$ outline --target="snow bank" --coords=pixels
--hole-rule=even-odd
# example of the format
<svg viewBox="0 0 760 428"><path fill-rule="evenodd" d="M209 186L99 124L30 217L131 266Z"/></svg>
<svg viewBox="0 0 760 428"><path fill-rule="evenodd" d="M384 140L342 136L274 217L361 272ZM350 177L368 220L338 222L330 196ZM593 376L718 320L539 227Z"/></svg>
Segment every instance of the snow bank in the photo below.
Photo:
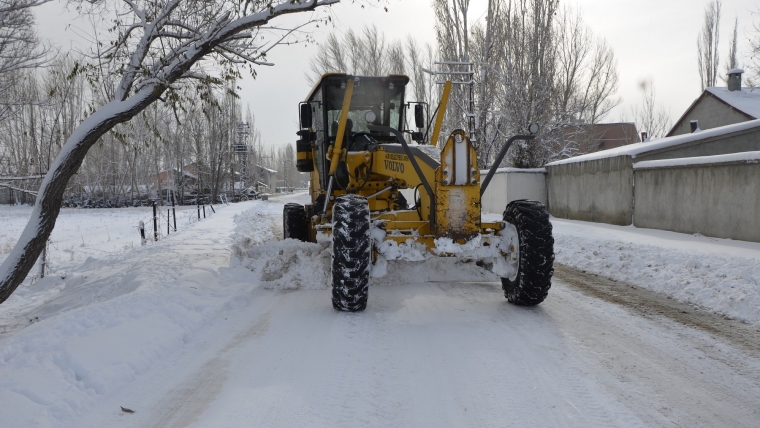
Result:
<svg viewBox="0 0 760 428"><path fill-rule="evenodd" d="M330 240L320 243L306 243L290 239L280 240L281 233L276 223L282 219L265 211L255 209L238 215L235 220L238 226L234 245L232 267L239 266L251 270L265 289L330 289L329 273L331 260ZM385 240L385 231L372 227L371 234L379 253L372 268L370 286L403 282L419 283L433 281L466 281L485 282L500 281L498 277L484 268L476 265L474 260L492 257L501 241L496 237L493 248L485 248L480 245L480 237L469 244L459 245L444 237L437 241L439 252L451 254L451 257L440 257L427 251L425 246L410 239L400 245L391 240Z"/></svg>
<svg viewBox="0 0 760 428"><path fill-rule="evenodd" d="M725 316L760 326L760 244L646 229L639 229L632 226L623 227L552 218L555 243L556 262L608 278L646 288Z"/></svg>
<svg viewBox="0 0 760 428"><path fill-rule="evenodd" d="M258 276L263 287L269 289L326 289L328 285L328 278L330 258L329 246L323 244L307 243L292 239L280 240L282 233L279 227L282 218L260 209L254 209L235 216L236 226L236 235L233 247L232 267L239 266L250 270Z"/></svg>

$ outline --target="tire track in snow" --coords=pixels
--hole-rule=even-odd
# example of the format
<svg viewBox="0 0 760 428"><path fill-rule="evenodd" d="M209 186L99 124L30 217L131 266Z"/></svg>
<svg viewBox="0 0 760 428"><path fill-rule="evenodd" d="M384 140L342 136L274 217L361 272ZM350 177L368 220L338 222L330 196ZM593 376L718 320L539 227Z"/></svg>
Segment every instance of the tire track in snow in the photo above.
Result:
<svg viewBox="0 0 760 428"><path fill-rule="evenodd" d="M555 269L555 274L558 279L589 295L614 303L635 311L648 318L659 316L669 318L686 326L697 328L709 334L718 336L737 346L745 349L756 355L760 355L760 327L750 325L707 312L699 310L694 306L669 299L661 294L628 284L580 271L564 265L556 264Z"/></svg>
<svg viewBox="0 0 760 428"><path fill-rule="evenodd" d="M218 353L216 357L208 361L180 385L172 390L156 407L161 414L152 425L155 428L180 428L185 427L196 421L199 416L206 410L221 391L228 378L229 355L231 351L259 335L265 334L269 327L270 309L261 315L260 319L245 331L237 335Z"/></svg>
<svg viewBox="0 0 760 428"><path fill-rule="evenodd" d="M482 312L488 319L484 333L510 339L491 342L487 354L472 352L475 359L462 374L466 376L468 391L463 398L468 407L468 415L473 417L468 426L570 426L587 427L640 426L626 409L604 397L604 392L580 375L572 358L562 357L568 354L563 345L556 326L552 324L549 314L542 307L530 308L518 307L505 303L499 284L449 284L440 286L448 294L459 295L472 302L471 312ZM475 350L483 346L475 341L467 346ZM480 366L487 369L476 369Z"/></svg>
<svg viewBox="0 0 760 428"><path fill-rule="evenodd" d="M760 359L744 350L721 343L721 337L705 335L703 331L662 316L652 314L641 316L639 311L626 306L612 306L594 296L588 297L560 282L554 295L562 306L573 304L585 308L585 313L565 310L554 312L558 322L576 326L568 338L580 357L585 354L585 367L598 367L588 373L589 377L609 391L609 396L616 397L649 426L673 424L680 426L755 426L752 421L760 419Z"/></svg>

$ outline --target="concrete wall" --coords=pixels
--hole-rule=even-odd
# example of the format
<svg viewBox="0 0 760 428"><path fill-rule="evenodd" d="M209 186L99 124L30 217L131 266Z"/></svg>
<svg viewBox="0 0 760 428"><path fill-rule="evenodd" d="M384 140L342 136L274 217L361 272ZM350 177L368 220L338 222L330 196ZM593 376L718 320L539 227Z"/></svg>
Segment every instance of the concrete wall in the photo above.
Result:
<svg viewBox="0 0 760 428"><path fill-rule="evenodd" d="M527 199L539 201L546 205L547 201L546 194L546 190L545 169L539 169L521 170L514 168L505 168L498 171L493 177L481 200L482 208L482 212L495 213L502 213L510 201L521 199ZM481 181L485 178L487 171L481 171Z"/></svg>
<svg viewBox="0 0 760 428"><path fill-rule="evenodd" d="M629 155L619 156L551 166L547 166L547 184L548 208L551 214L556 217L629 226L632 222L633 206L633 177L632 160Z"/></svg>
<svg viewBox="0 0 760 428"><path fill-rule="evenodd" d="M756 125L747 129L723 133L700 139L690 139L682 143L659 145L657 141L640 145L634 158L630 153L621 153L616 156L583 160L555 165L547 165L547 190L549 212L556 217L621 225L632 225L634 201L633 178L633 163L656 160L676 159L719 155L742 152L760 151L760 131ZM642 151L648 144L652 144L653 148Z"/></svg>
<svg viewBox="0 0 760 428"><path fill-rule="evenodd" d="M692 110L682 121L678 123L671 135L679 135L686 134L691 132L690 125L690 120L698 120L700 129L709 129L721 126L744 122L751 119L733 109L713 96L708 94L702 97Z"/></svg>
<svg viewBox="0 0 760 428"><path fill-rule="evenodd" d="M635 162L647 161L651 160L674 159L701 156L709 156L733 153L755 151L760 151L760 131L756 128L724 134L701 140L685 143L677 146L673 146L641 153L636 156Z"/></svg>
<svg viewBox="0 0 760 428"><path fill-rule="evenodd" d="M745 161L702 165L668 166L635 170L635 201L634 224L638 227L659 229L687 233L699 233L706 236L760 242L760 163L749 163Z"/></svg>

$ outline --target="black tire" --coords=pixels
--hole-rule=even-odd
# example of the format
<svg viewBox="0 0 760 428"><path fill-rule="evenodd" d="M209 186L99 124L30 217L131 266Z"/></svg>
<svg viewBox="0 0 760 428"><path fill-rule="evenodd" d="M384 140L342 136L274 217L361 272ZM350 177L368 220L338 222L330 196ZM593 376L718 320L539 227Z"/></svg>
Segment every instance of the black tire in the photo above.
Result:
<svg viewBox="0 0 760 428"><path fill-rule="evenodd" d="M305 209L303 205L293 203L289 203L284 205L283 214L283 233L284 239L290 238L299 240L304 242L308 242L308 221L305 214Z"/></svg>
<svg viewBox="0 0 760 428"><path fill-rule="evenodd" d="M334 309L341 311L354 312L365 310L367 304L371 257L370 218L369 206L365 198L355 195L345 195L337 198L333 207L332 252L332 301Z"/></svg>
<svg viewBox="0 0 760 428"><path fill-rule="evenodd" d="M552 226L549 220L549 215L544 205L537 201L517 200L508 204L503 216L505 221L514 225L517 231L519 243L518 272L513 282L508 278L502 278L502 285L505 295L509 302L518 305L531 306L539 304L547 297L551 284L554 256L553 245Z"/></svg>

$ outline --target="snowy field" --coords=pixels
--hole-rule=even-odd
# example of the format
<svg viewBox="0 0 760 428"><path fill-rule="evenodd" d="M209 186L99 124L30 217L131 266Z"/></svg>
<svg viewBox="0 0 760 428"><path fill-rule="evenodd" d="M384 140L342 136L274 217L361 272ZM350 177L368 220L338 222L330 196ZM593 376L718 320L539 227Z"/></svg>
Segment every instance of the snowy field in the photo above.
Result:
<svg viewBox="0 0 760 428"><path fill-rule="evenodd" d="M71 284L80 276L81 266L86 262L94 263L98 260L125 253L141 245L138 223L142 220L146 228L146 237L152 237L152 207L136 207L138 208L84 209L63 208L57 220L56 225L49 241L46 278L39 280L39 266L35 267L23 284L7 303L9 308L0 309L0 326L7 329L10 322L9 314L13 316L40 305L44 301L56 295L64 284ZM0 264L4 261L26 225L32 206L18 206L0 205ZM175 207L177 219L177 231L181 233L197 221L197 212L194 206ZM167 207L161 208L159 227L161 239L167 238ZM207 216L214 215L208 206L205 211ZM147 240L146 245L154 245L153 240ZM170 236L174 235L173 220ZM63 280L68 277L68 282Z"/></svg>
<svg viewBox="0 0 760 428"><path fill-rule="evenodd" d="M50 240L50 268L60 269L70 261L82 261L91 256L99 257L109 253L117 253L140 245L140 238L137 226L139 221L143 221L148 232L152 234L152 207L131 208L87 209L62 208ZM0 263L6 258L26 224L33 207L26 205L20 206L0 205ZM177 206L176 210L177 216L177 227L180 231L186 226L197 220L197 212L194 206ZM167 233L166 217L167 207L161 207L160 231L164 237ZM211 211L207 206L207 216Z"/></svg>
<svg viewBox="0 0 760 428"><path fill-rule="evenodd" d="M389 261L384 276L372 279L368 310L353 315L332 310L326 281L329 252L321 245L281 239L283 202L304 201L306 195L285 195L268 202L255 201L221 207L206 220L194 221L195 211L184 212L178 220L179 232L142 248L134 225L151 217L149 209L67 210L58 220L51 244L53 274L43 280L28 279L0 309L0 427L85 427L412 426L416 427L469 426L755 426L760 417L760 345L742 346L660 316L643 316L635 310L583 294L556 276L547 301L532 309L506 304L495 276L471 264L436 257L419 263ZM639 285L714 312L757 324L760 245L670 233L554 219L557 262L618 281ZM23 207L2 210L0 242L12 242L24 226Z"/></svg>

